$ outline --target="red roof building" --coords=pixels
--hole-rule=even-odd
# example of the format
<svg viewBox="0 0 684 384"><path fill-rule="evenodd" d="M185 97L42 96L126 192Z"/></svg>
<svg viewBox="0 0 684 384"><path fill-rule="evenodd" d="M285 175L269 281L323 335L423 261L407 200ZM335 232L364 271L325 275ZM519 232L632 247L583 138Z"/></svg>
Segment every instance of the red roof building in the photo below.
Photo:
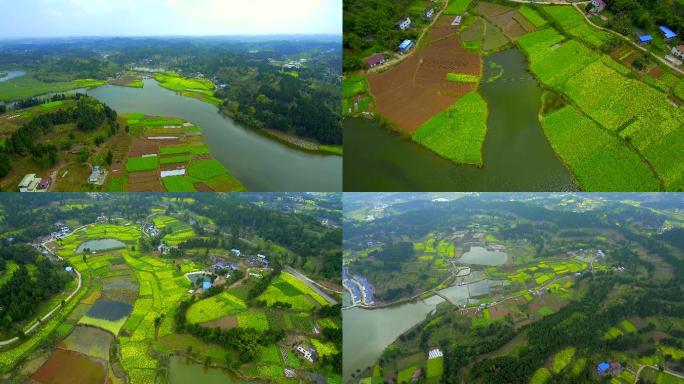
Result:
<svg viewBox="0 0 684 384"><path fill-rule="evenodd" d="M381 54L375 54L366 60L366 64L371 68L372 68L385 62L384 56Z"/></svg>

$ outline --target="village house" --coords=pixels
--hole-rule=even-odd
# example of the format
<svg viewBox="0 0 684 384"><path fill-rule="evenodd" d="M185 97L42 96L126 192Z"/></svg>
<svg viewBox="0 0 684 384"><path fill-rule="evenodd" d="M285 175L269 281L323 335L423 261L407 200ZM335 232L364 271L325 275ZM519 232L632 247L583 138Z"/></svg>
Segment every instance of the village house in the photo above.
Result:
<svg viewBox="0 0 684 384"><path fill-rule="evenodd" d="M367 59L366 62L367 66L371 68L383 64L385 61L384 55L380 54L374 54L374 55Z"/></svg>
<svg viewBox="0 0 684 384"><path fill-rule="evenodd" d="M599 13L603 11L606 7L606 3L602 0L591 0L591 3L593 7L592 11L595 13Z"/></svg>
<svg viewBox="0 0 684 384"><path fill-rule="evenodd" d="M19 192L45 192L49 184L49 180L45 182L40 178L35 175L37 174L26 174L22 179L18 186Z"/></svg>
<svg viewBox="0 0 684 384"><path fill-rule="evenodd" d="M395 24L397 28L398 28L403 31L407 30L411 25L411 19L408 17L406 17L406 18L399 21Z"/></svg>
<svg viewBox="0 0 684 384"><path fill-rule="evenodd" d="M674 47L673 47L671 51L674 56L681 59L684 59L684 44Z"/></svg>
<svg viewBox="0 0 684 384"><path fill-rule="evenodd" d="M434 8L430 7L428 7L423 11L422 16L423 20L427 21L431 21L434 15Z"/></svg>
<svg viewBox="0 0 684 384"><path fill-rule="evenodd" d="M451 24L453 26L460 26L460 25L462 21L462 17L463 16L459 15L455 17Z"/></svg>
<svg viewBox="0 0 684 384"><path fill-rule="evenodd" d="M406 39L399 45L398 49L403 52L409 51L413 46L414 44L412 40Z"/></svg>
<svg viewBox="0 0 684 384"><path fill-rule="evenodd" d="M158 252L159 250L160 255L164 255L169 254L172 249L176 249L179 247L175 246L169 246L164 244L160 244L158 247Z"/></svg>
<svg viewBox="0 0 684 384"><path fill-rule="evenodd" d="M433 348L429 350L428 355L428 359L433 359L441 357L443 357L443 352L438 348Z"/></svg>
<svg viewBox="0 0 684 384"><path fill-rule="evenodd" d="M668 27L666 26L660 26L659 28L662 33L664 38L667 40L669 40L677 36L677 34Z"/></svg>
<svg viewBox="0 0 684 384"><path fill-rule="evenodd" d="M303 358L312 363L318 359L317 351L316 351L315 347L311 346L307 346L302 344L297 344L294 348L296 352L298 352Z"/></svg>

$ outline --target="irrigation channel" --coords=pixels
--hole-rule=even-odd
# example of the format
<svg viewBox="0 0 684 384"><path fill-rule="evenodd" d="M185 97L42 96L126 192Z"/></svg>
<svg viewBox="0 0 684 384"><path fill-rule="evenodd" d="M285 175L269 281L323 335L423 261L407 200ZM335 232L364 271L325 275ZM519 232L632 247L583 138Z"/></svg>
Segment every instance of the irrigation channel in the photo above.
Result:
<svg viewBox="0 0 684 384"><path fill-rule="evenodd" d="M85 92L90 95L107 104L120 113L140 112L146 114L181 118L201 127L212 156L225 165L228 170L251 191L341 191L342 156L306 152L282 143L256 130L242 126L219 112L215 106L192 98L181 96L160 86L155 79L144 79L144 88L133 88L105 85Z"/></svg>
<svg viewBox="0 0 684 384"><path fill-rule="evenodd" d="M457 165L410 141L402 138L386 129L378 121L359 118L348 119L343 123L345 144L344 185L346 191L446 191L569 191L579 189L573 177L556 156L545 137L538 119L542 90L538 82L528 71L528 66L525 58L518 48L511 48L485 57L483 80L478 89L487 103L489 111L488 130L483 149L484 167ZM498 72L489 62L495 63L504 68L503 77L491 82L485 80Z"/></svg>

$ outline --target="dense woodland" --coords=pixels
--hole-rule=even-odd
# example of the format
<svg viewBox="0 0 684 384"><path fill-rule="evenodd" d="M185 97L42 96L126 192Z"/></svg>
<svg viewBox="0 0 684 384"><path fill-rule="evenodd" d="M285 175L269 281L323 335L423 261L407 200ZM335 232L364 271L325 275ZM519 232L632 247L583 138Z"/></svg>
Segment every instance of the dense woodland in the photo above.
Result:
<svg viewBox="0 0 684 384"><path fill-rule="evenodd" d="M88 132L96 129L106 122L110 128L108 132L112 136L118 129L117 114L114 110L90 97L78 94L74 98L74 105L58 109L58 110L37 115L23 125L8 138L0 153L0 178L5 176L11 171L11 157L19 157L30 156L44 168L50 168L58 162L58 153L60 149L55 143L40 140L43 136L52 132L57 126L67 124L74 124L77 129ZM66 99L62 96L60 100Z"/></svg>
<svg viewBox="0 0 684 384"><path fill-rule="evenodd" d="M123 38L113 39L53 40L32 44L29 49L20 41L1 42L0 67L18 67L26 69L36 79L47 82L66 81L87 78L105 80L131 69L131 64L177 71L189 77L200 73L205 77L225 86L216 88L215 96L224 100L223 111L242 123L257 128L267 128L315 140L322 144L338 145L342 143L340 96L341 52L337 39L312 37L307 40L239 41L226 38L129 39ZM305 56L308 60L303 68L284 71L282 65L291 58Z"/></svg>
<svg viewBox="0 0 684 384"><path fill-rule="evenodd" d="M656 30L659 25L666 25L681 35L684 34L684 3L674 0L605 0L609 10L616 16L610 20L609 25L611 28L623 34L628 34L632 33L632 26L645 30Z"/></svg>
<svg viewBox="0 0 684 384"><path fill-rule="evenodd" d="M8 263L15 263L19 265L7 282L0 287L0 331L7 332L14 328L18 322L28 319L35 314L37 309L40 304L62 290L71 278L61 269L61 265L54 264L31 247L24 244L17 244L5 240L0 243L0 272L6 272ZM29 272L28 266L35 266L35 272Z"/></svg>

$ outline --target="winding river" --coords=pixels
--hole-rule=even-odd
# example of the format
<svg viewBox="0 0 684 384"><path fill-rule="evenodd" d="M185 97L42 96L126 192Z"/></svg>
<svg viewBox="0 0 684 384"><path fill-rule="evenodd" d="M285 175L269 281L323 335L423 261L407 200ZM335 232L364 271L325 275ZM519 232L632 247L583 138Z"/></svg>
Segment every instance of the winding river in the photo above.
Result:
<svg viewBox="0 0 684 384"><path fill-rule="evenodd" d="M13 71L4 71L8 74L0 78L0 82L2 82L10 80L14 78L20 77L25 75L26 73L25 71L17 70Z"/></svg>
<svg viewBox="0 0 684 384"><path fill-rule="evenodd" d="M342 187L342 157L333 155L325 155L306 152L291 147L273 139L256 130L244 127L219 112L215 106L195 99L178 95L174 92L163 88L154 79L144 79L144 89L108 85L89 90L88 94L107 104L120 113L140 112L145 114L183 118L202 127L204 137L210 149L212 156L218 160L251 191L339 191Z"/></svg>
<svg viewBox="0 0 684 384"><path fill-rule="evenodd" d="M494 62L504 68L503 76L494 82L482 81L479 90L489 107L488 130L483 149L485 167L460 166L438 156L426 149L384 129L377 121L359 118L344 120L344 142L345 140L344 187L346 191L561 191L578 190L574 178L558 159L546 139L538 120L542 90L539 84L528 71L525 57L516 47L493 54L485 59L485 79L498 71L488 64Z"/></svg>

